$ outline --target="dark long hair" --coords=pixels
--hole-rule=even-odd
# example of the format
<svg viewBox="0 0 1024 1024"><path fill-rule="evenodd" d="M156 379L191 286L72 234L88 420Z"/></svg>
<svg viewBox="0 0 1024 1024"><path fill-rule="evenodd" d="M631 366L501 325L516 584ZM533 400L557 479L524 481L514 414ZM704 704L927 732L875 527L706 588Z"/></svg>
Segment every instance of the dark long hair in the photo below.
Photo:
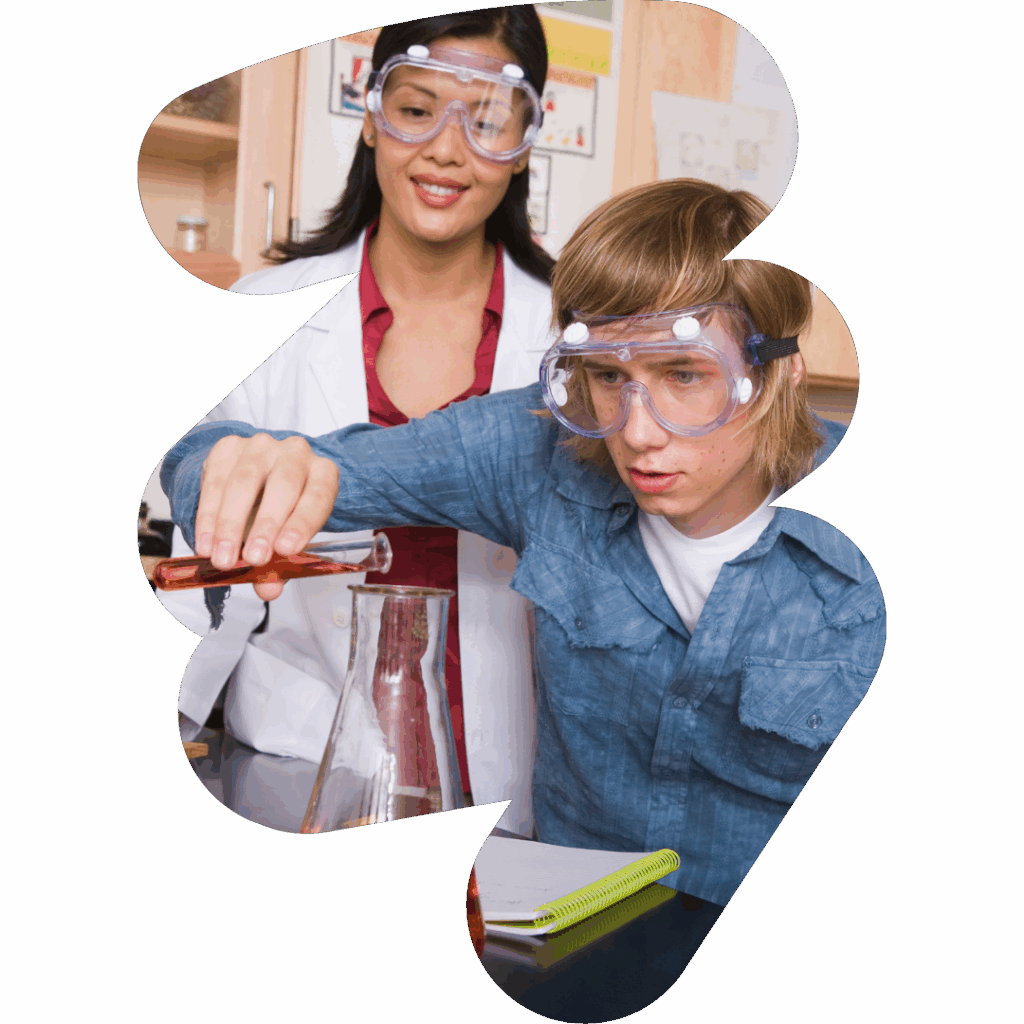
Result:
<svg viewBox="0 0 1024 1024"><path fill-rule="evenodd" d="M527 5L441 15L382 28L373 49L372 66L378 71L387 59L415 44L427 44L446 35L460 38L483 37L497 40L515 55L538 94L542 93L547 71L547 47L542 25L533 6ZM330 254L355 240L363 229L379 216L382 198L375 172L374 153L360 134L344 192L335 206L329 211L324 224L305 241L279 241L272 247L270 260L282 264L299 257ZM485 223L485 238L492 243L500 240L514 261L525 271L547 283L555 261L532 240L527 213L529 168L513 175L502 202Z"/></svg>

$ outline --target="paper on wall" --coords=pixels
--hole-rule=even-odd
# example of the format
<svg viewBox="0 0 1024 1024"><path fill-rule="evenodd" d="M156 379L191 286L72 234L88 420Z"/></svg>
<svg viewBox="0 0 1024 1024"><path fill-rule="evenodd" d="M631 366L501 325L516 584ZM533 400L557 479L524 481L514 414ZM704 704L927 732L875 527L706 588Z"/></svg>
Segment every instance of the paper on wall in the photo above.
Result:
<svg viewBox="0 0 1024 1024"><path fill-rule="evenodd" d="M355 44L335 38L332 42L330 87L328 107L330 114L360 118L365 114L364 92L372 68L372 49L368 46Z"/></svg>
<svg viewBox="0 0 1024 1024"><path fill-rule="evenodd" d="M691 177L714 183L728 189L746 189L774 208L782 196L793 170L796 152L796 121L795 112L751 107L656 91L652 95L652 114L655 130L659 179Z"/></svg>
<svg viewBox="0 0 1024 1024"><path fill-rule="evenodd" d="M540 99L544 118L534 149L562 153L572 153L589 157L594 156L594 135L596 120L597 83L595 75L563 68L551 67Z"/></svg>
<svg viewBox="0 0 1024 1024"><path fill-rule="evenodd" d="M534 235L541 236L546 235L548 228L548 208L551 178L551 156L532 152L529 161L529 192L527 209L531 230Z"/></svg>

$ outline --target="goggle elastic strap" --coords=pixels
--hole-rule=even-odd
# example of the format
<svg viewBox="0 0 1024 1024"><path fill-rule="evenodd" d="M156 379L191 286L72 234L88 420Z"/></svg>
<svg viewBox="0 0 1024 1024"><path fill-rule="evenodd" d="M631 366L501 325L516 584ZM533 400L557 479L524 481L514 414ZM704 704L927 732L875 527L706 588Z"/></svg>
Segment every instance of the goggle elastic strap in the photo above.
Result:
<svg viewBox="0 0 1024 1024"><path fill-rule="evenodd" d="M766 338L762 335L756 335L747 341L747 348L751 365L758 366L779 358L798 353L798 338L794 336L785 338Z"/></svg>

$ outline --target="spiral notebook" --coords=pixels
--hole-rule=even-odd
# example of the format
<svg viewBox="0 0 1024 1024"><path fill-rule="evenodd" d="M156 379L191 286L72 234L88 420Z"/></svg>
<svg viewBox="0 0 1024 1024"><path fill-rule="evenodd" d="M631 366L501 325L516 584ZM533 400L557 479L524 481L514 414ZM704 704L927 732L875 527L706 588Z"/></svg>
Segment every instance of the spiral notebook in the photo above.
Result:
<svg viewBox="0 0 1024 1024"><path fill-rule="evenodd" d="M485 926L488 934L509 936L538 935L561 930L591 917L676 870L680 863L678 854L668 849L650 853L628 853L562 847L528 841L492 836L486 840L476 860L475 868Z"/></svg>

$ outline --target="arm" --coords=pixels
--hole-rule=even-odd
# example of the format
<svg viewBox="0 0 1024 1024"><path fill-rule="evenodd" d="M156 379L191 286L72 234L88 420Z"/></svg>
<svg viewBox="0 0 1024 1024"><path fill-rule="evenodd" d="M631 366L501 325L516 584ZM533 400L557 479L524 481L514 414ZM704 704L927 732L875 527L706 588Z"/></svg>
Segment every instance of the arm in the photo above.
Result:
<svg viewBox="0 0 1024 1024"><path fill-rule="evenodd" d="M175 517L200 554L211 557L217 565L229 566L237 556L250 516L255 511L242 556L261 565L275 552L286 555L301 549L320 528L342 531L406 524L450 526L477 533L497 543L523 550L529 511L546 475L556 433L556 425L529 412L542 406L538 387L463 402L400 427L382 429L361 423L315 439L278 431L260 434L246 424L231 422L204 425L191 432L167 456L161 478Z"/></svg>

